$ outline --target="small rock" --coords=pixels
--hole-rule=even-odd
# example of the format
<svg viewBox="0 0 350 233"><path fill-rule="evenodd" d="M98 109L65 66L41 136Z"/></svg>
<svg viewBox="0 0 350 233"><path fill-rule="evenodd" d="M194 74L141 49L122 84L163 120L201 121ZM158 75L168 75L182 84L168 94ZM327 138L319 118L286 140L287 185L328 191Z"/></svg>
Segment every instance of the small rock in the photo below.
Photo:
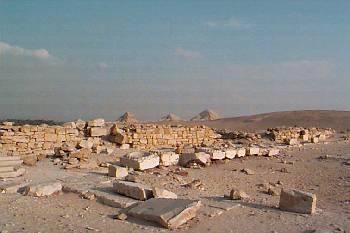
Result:
<svg viewBox="0 0 350 233"><path fill-rule="evenodd" d="M174 193L167 190L155 187L154 186L152 190L153 192L153 196L156 198L167 198L176 199L177 197L178 196Z"/></svg>
<svg viewBox="0 0 350 233"><path fill-rule="evenodd" d="M232 189L230 193L230 199L235 200L240 200L247 199L249 198L249 194L248 196L244 191L235 189Z"/></svg>
<svg viewBox="0 0 350 233"><path fill-rule="evenodd" d="M269 187L267 191L267 194L274 196L278 196L280 193L277 189L273 187Z"/></svg>
<svg viewBox="0 0 350 233"><path fill-rule="evenodd" d="M116 215L115 214L114 218L119 220L123 221L127 220L128 217L127 216L125 213L120 213Z"/></svg>
<svg viewBox="0 0 350 233"><path fill-rule="evenodd" d="M245 168L240 171L248 175L254 175L255 173L253 170L246 168Z"/></svg>

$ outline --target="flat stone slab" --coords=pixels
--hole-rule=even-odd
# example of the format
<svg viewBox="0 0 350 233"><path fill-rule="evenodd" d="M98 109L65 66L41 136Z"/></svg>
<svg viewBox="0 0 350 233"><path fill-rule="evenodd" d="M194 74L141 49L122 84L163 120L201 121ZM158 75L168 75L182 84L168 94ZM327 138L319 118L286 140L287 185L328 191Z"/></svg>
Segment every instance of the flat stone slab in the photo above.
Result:
<svg viewBox="0 0 350 233"><path fill-rule="evenodd" d="M9 166L7 167L0 167L0 173L3 172L11 172L15 171L13 166Z"/></svg>
<svg viewBox="0 0 350 233"><path fill-rule="evenodd" d="M280 209L282 210L299 213L306 214L312 214L316 212L316 195L311 193L309 193L294 189L282 189L280 197L279 206Z"/></svg>
<svg viewBox="0 0 350 233"><path fill-rule="evenodd" d="M24 195L39 197L48 196L52 195L52 194L60 192L62 189L62 184L59 182L46 182L48 183L44 183L36 185L29 185L25 187Z"/></svg>
<svg viewBox="0 0 350 233"><path fill-rule="evenodd" d="M10 182L12 183L8 183L0 185L0 193L7 193L7 194L11 193L15 193L19 192L23 189L24 191L24 187L29 184L27 183L29 182L22 182L24 183L16 182Z"/></svg>
<svg viewBox="0 0 350 233"><path fill-rule="evenodd" d="M112 188L108 189L104 189L100 190L94 189L89 190L89 192L93 193L95 196L97 201L105 205L116 208L127 208L139 202L140 201L138 201L134 199L119 195L120 194L113 193Z"/></svg>
<svg viewBox="0 0 350 233"><path fill-rule="evenodd" d="M201 202L197 200L179 199L171 199L153 198L138 204L127 212L128 215L145 220L155 222L167 228L172 229L178 228L180 226L196 216L199 209L201 205Z"/></svg>
<svg viewBox="0 0 350 233"><path fill-rule="evenodd" d="M25 169L24 168L20 168L14 171L6 172L0 172L0 178L15 178L21 176L25 173Z"/></svg>
<svg viewBox="0 0 350 233"><path fill-rule="evenodd" d="M22 159L18 156L0 156L0 161L8 161L19 160Z"/></svg>
<svg viewBox="0 0 350 233"><path fill-rule="evenodd" d="M16 166L18 166L22 164L24 162L21 160L3 160L5 161L0 161L0 167Z"/></svg>
<svg viewBox="0 0 350 233"><path fill-rule="evenodd" d="M143 184L125 181L117 181L113 183L113 191L117 193L138 200L146 200L153 197L153 193L152 188L148 186Z"/></svg>
<svg viewBox="0 0 350 233"><path fill-rule="evenodd" d="M227 211L232 209L237 208L241 206L239 203L229 200L223 200L221 201L210 201L207 205L210 207L221 209Z"/></svg>

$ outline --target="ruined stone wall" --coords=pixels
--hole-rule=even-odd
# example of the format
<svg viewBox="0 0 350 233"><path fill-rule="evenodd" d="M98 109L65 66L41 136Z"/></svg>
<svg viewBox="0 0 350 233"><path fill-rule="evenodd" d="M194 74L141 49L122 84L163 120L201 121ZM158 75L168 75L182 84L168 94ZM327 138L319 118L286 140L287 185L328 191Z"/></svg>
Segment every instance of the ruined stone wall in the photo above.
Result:
<svg viewBox="0 0 350 233"><path fill-rule="evenodd" d="M77 128L73 128L69 125L63 126L49 126L44 124L42 125L31 125L15 126L10 123L7 123L0 125L0 150L5 154L14 156L21 155L33 154L38 155L50 155L54 154L54 148L61 146L64 141L71 144L76 144L83 136L81 132Z"/></svg>
<svg viewBox="0 0 350 233"><path fill-rule="evenodd" d="M277 142L284 142L291 139L297 139L303 141L311 141L313 137L317 137L321 139L319 140L323 140L332 136L335 132L335 131L331 129L315 128L292 127L276 127L278 128L274 128L268 129L268 133L271 137L271 138Z"/></svg>
<svg viewBox="0 0 350 233"><path fill-rule="evenodd" d="M204 144L209 144L213 143L217 135L211 128L204 126L193 126L191 127L178 125L174 126L170 125L139 124L138 124L132 124L134 125L125 126L119 129L118 125L114 125L111 130L112 140L119 144L130 144L130 146L134 148L145 149L160 147L173 147L189 145L198 146Z"/></svg>
<svg viewBox="0 0 350 233"><path fill-rule="evenodd" d="M91 149L94 147L98 151L103 143L101 138L109 135L109 129L105 127L105 123L103 119L97 119L87 122L80 120L73 122L68 122L62 125L56 125L50 126L45 124L39 125L29 125L17 126L10 122L5 122L0 125L0 152L6 155L15 156L20 156L31 155L42 156L53 155L55 152L55 148L65 147L80 148L86 148Z"/></svg>

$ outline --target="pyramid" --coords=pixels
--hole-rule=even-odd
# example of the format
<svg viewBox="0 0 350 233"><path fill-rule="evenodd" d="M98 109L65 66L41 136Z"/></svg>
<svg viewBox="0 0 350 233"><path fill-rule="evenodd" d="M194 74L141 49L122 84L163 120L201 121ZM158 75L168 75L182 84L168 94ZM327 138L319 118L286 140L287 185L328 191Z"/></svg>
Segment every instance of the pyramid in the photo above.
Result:
<svg viewBox="0 0 350 233"><path fill-rule="evenodd" d="M126 112L117 120L124 123L133 123L138 122L138 121L133 113L129 112Z"/></svg>
<svg viewBox="0 0 350 233"><path fill-rule="evenodd" d="M191 121L198 121L215 120L220 118L220 116L218 114L213 111L208 109L209 110L205 110L200 113L191 119Z"/></svg>
<svg viewBox="0 0 350 233"><path fill-rule="evenodd" d="M181 121L182 119L178 116L172 113L167 114L166 116L162 117L162 120L165 121Z"/></svg>

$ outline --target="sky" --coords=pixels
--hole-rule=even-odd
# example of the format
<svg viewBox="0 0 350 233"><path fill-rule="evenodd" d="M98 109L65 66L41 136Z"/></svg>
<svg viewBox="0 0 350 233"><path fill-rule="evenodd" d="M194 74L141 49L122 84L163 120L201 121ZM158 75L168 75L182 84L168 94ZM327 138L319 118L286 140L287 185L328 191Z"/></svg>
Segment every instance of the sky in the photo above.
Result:
<svg viewBox="0 0 350 233"><path fill-rule="evenodd" d="M155 120L172 111L183 118L190 118L205 109L212 109L224 117L244 115L275 111L314 109L350 110L350 0L310 0L306 1L290 0L209 0L150 0L146 1L140 0L62 0L58 1L36 0L0 0L0 118L68 120L102 117L109 120L116 120L124 111L134 112L139 119Z"/></svg>

